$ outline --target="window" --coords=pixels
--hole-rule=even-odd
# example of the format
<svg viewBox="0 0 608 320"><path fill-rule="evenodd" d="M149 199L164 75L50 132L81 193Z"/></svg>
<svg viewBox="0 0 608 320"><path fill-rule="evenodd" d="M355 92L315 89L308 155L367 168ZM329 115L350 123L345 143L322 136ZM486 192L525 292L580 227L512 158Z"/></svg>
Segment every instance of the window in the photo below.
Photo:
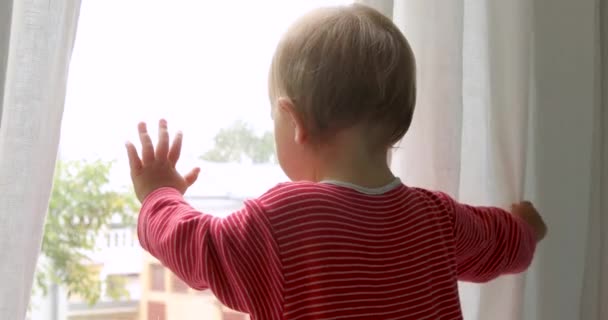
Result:
<svg viewBox="0 0 608 320"><path fill-rule="evenodd" d="M233 312L234 311L224 311L223 313L222 320L247 320L248 318L247 316L242 314Z"/></svg>
<svg viewBox="0 0 608 320"><path fill-rule="evenodd" d="M201 306L218 303L207 290L200 292L191 291L181 280L172 276L171 284L165 282L166 269L156 263L146 266L150 259L141 249L136 238L137 202L133 198L123 145L125 140L137 141L136 124L141 120L148 122L151 135L155 135L157 120L167 118L172 133L179 129L184 132L184 144L178 169L184 171L199 165L202 169L199 181L186 194L199 210L223 217L242 206L242 199L257 196L286 178L276 162L267 90L267 75L273 51L283 32L298 16L318 6L349 3L349 0L187 1L106 0L82 2L74 51L72 56L62 128L57 173L49 212L42 254L35 283L44 284L50 293L45 295L36 286L32 298L31 320L76 320L69 317L75 305L64 303L68 286L76 285L83 294L74 293L79 299L78 309L92 318L110 319L118 316L107 310L128 310L128 319L135 319L143 307L148 307L148 319L180 320L180 316L169 314L175 309L172 291L192 295L192 312L205 319L220 313L200 314L201 310L216 310ZM80 281L85 278L79 265L96 265L110 281L99 288L127 294L115 300L104 292L90 291L98 284ZM74 273L52 267L64 265L77 266ZM219 135L230 143L217 143ZM63 221L75 221L74 226L66 226ZM237 312L229 316L242 320ZM60 279L56 288L51 279ZM96 240L92 242L85 240L88 236Z"/></svg>
<svg viewBox="0 0 608 320"><path fill-rule="evenodd" d="M173 279L172 284L172 289L174 292L181 293L187 293L189 289L189 286L177 276L173 275L172 278Z"/></svg>
<svg viewBox="0 0 608 320"><path fill-rule="evenodd" d="M147 319L150 320L165 320L167 319L166 314L166 306L164 303L160 302L148 302L147 306L148 310L147 309L148 313Z"/></svg>
<svg viewBox="0 0 608 320"><path fill-rule="evenodd" d="M156 291L164 291L165 289L165 268L161 265L153 263L154 264L150 264L150 286L151 290Z"/></svg>

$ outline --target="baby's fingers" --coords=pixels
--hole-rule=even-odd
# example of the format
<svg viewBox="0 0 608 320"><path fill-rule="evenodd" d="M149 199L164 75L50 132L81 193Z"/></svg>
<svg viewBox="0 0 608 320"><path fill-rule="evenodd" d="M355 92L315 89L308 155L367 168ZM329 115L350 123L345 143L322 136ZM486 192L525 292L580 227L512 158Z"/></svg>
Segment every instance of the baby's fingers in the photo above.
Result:
<svg viewBox="0 0 608 320"><path fill-rule="evenodd" d="M126 142L125 146L126 146L128 158L129 160L130 169L133 174L137 174L142 167L142 163L140 158L134 145L130 142Z"/></svg>
<svg viewBox="0 0 608 320"><path fill-rule="evenodd" d="M171 146L169 151L168 158L169 162L174 166L175 166L180 157L182 144L183 135L181 132L177 132L174 138L174 140Z"/></svg>
<svg viewBox="0 0 608 320"><path fill-rule="evenodd" d="M147 131L146 123L142 122L138 126L138 130L140 139L142 146L142 156L143 164L147 164L152 163L155 159L154 151L154 147L151 139Z"/></svg>
<svg viewBox="0 0 608 320"><path fill-rule="evenodd" d="M187 187L189 187L196 182L197 179L200 172L200 168L195 168L183 177L186 183Z"/></svg>
<svg viewBox="0 0 608 320"><path fill-rule="evenodd" d="M159 137L156 150L156 159L161 161L165 161L168 157L169 143L169 136L168 131L167 124L166 120L162 119L159 122Z"/></svg>

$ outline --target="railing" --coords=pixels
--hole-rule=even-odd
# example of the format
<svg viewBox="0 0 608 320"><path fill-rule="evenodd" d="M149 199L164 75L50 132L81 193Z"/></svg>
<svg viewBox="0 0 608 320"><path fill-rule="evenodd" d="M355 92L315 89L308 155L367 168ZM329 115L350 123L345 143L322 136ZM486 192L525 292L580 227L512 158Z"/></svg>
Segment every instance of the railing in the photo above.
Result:
<svg viewBox="0 0 608 320"><path fill-rule="evenodd" d="M138 246L136 232L135 228L116 228L105 231L97 237L96 242L96 249L101 250L115 248L127 248L134 247Z"/></svg>

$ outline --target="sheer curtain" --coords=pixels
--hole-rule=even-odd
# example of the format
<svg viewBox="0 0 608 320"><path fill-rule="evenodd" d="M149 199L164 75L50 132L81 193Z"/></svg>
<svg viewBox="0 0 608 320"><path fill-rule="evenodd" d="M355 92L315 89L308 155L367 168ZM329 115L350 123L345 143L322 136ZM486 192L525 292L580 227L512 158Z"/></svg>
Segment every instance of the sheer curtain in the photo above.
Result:
<svg viewBox="0 0 608 320"><path fill-rule="evenodd" d="M73 44L80 1L74 0L44 1L38 0L0 1L0 181L0 319L24 319L28 305L35 267L41 243L44 220L49 198L59 138L68 66Z"/></svg>
<svg viewBox="0 0 608 320"><path fill-rule="evenodd" d="M417 58L419 98L412 128L393 154L392 165L406 183L445 191L464 202L480 205L495 205L507 208L512 203L525 198L533 201L540 209L549 224L549 237L540 245L532 268L524 275L502 277L485 285L461 284L461 297L465 319L495 320L536 319L591 320L608 319L608 240L601 232L608 230L607 132L605 63L602 83L600 52L606 55L606 33L601 33L599 9L606 15L606 4L597 0L518 0L504 1L482 0L399 0L366 0L361 2L375 7L393 19L410 40Z"/></svg>
<svg viewBox="0 0 608 320"><path fill-rule="evenodd" d="M587 244L583 290L581 301L581 319L608 319L608 186L608 1L602 0L595 6L599 17L599 32L596 36L597 46L597 55L593 61L597 70L596 105L593 115L594 120L593 143L594 153L592 159L592 183L588 234L586 239Z"/></svg>

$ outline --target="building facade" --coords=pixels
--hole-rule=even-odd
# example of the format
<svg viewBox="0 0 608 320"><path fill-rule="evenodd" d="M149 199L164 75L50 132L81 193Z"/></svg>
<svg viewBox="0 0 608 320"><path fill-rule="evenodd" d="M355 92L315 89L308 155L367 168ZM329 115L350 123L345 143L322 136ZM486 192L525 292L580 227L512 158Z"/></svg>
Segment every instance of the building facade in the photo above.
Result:
<svg viewBox="0 0 608 320"><path fill-rule="evenodd" d="M32 296L32 310L28 320L195 320L245 320L250 318L224 306L208 291L197 291L190 288L152 256L143 250L139 244L135 227L125 227L115 223L96 237L96 250L88 254L90 261L90 267L96 271L102 284L102 294L99 302L91 306L75 296L68 297L65 289L59 286L53 286L46 297ZM286 179L280 168L275 165L258 165L205 163L198 182L188 190L186 198L191 205L200 211L220 217L224 217L242 207L244 199L258 196L277 183ZM118 300L108 297L106 293L112 279L117 279L119 284L125 288L128 295ZM200 161L191 160L192 164L200 165Z"/></svg>
<svg viewBox="0 0 608 320"><path fill-rule="evenodd" d="M190 288L182 281L148 253L144 254L142 272L140 277L142 290L140 305L140 320L247 320L248 316L241 314L222 305L208 290L198 291ZM225 216L241 207L244 201L226 196L189 196L187 201L196 208L205 212L212 212L217 216Z"/></svg>

